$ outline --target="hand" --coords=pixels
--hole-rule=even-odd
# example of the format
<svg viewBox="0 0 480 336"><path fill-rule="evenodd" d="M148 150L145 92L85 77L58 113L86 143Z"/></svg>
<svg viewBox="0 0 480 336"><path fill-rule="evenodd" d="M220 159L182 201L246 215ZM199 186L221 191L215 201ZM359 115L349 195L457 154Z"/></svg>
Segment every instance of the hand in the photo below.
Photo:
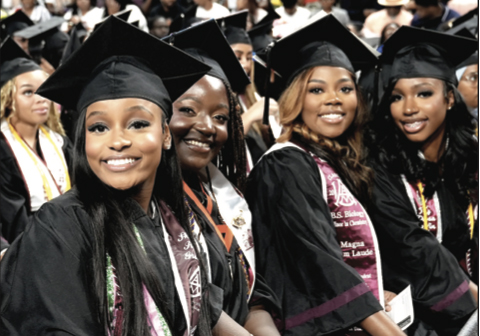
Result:
<svg viewBox="0 0 480 336"><path fill-rule="evenodd" d="M389 304L390 301L397 296L395 293L388 291L384 290L385 307L385 311L388 312L390 312L392 308L391 307Z"/></svg>
<svg viewBox="0 0 480 336"><path fill-rule="evenodd" d="M80 20L79 16L75 15L70 19L70 22L74 25L78 24L81 20Z"/></svg>
<svg viewBox="0 0 480 336"><path fill-rule="evenodd" d="M7 248L6 248L0 252L0 262L2 260L7 250Z"/></svg>
<svg viewBox="0 0 480 336"><path fill-rule="evenodd" d="M246 134L249 130L252 124L259 121L262 121L265 101L263 97L255 103L242 115L242 119L244 126L244 133ZM269 115L276 115L278 112L278 105L276 101L270 98L269 101Z"/></svg>

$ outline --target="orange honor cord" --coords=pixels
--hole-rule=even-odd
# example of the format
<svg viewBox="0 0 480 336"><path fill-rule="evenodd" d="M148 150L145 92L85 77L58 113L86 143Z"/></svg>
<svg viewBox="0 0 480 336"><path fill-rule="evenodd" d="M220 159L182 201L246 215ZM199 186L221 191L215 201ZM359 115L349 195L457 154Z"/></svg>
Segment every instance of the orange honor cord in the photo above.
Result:
<svg viewBox="0 0 480 336"><path fill-rule="evenodd" d="M213 207L213 202L209 195L206 193L207 201L207 210L196 196L188 185L183 180L183 187L185 192L189 197L189 198L193 200L196 206L201 210L204 215L215 229L217 234L220 238L229 252L230 250L233 239L233 235L230 230L226 224L221 225L217 225L211 216L210 212Z"/></svg>

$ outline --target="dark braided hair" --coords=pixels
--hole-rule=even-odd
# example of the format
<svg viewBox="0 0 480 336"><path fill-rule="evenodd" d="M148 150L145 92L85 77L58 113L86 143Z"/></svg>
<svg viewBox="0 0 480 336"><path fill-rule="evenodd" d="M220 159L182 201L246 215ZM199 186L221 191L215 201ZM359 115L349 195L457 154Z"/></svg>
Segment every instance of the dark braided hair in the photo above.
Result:
<svg viewBox="0 0 480 336"><path fill-rule="evenodd" d="M232 183L240 190L243 192L245 188L246 178L246 153L243 124L241 116L241 109L236 97L231 88L230 84L224 80L222 80L226 88L229 104L229 114L230 118L228 124L228 138L218 155L213 161L213 162L228 179Z"/></svg>
<svg viewBox="0 0 480 336"><path fill-rule="evenodd" d="M473 117L469 112L460 94L454 85L444 82L444 96L448 97L449 92L453 92L455 103L446 115L446 128L445 135L449 140L449 144L443 156L436 165L418 157L419 145L408 140L395 123L390 112L391 93L397 81L393 81L386 90L378 109L372 126L373 132L370 142L372 154L378 160L380 164L392 173L398 175L403 174L410 181L421 180L426 184L424 195L429 198L433 195L441 178L443 178L447 187L463 207L476 199L477 190L478 154L478 141L475 136L475 126Z"/></svg>

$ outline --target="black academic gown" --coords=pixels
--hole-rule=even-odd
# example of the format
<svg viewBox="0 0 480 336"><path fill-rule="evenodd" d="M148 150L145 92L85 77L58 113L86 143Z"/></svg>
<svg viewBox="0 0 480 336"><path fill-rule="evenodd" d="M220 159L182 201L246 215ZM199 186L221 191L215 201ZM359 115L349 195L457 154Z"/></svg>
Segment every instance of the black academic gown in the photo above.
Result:
<svg viewBox="0 0 480 336"><path fill-rule="evenodd" d="M215 229L199 208L191 201L189 203L198 220L208 248L212 279L211 292L216 292L220 294L217 306L220 305L224 312L242 326L244 325L251 306L263 305L268 312L275 318L279 315L279 308L277 300L273 292L266 284L262 277L257 275L253 291L249 304L247 301L247 286L243 270L237 253L238 243L234 236L230 251L227 251L224 243L218 236ZM218 208L214 202L211 218L215 221L217 225L220 224ZM206 198L202 192L192 189L198 199L202 201L206 204ZM218 314L212 314L212 324L215 325L220 315Z"/></svg>
<svg viewBox="0 0 480 336"><path fill-rule="evenodd" d="M0 131L0 224L1 234L10 244L26 227L33 214L30 208L30 197L27 186L16 160L15 156L2 133ZM67 137L63 137L64 143L62 148L70 174L71 172L71 160L73 152L73 148L72 144ZM40 154L40 148L36 149Z"/></svg>
<svg viewBox="0 0 480 336"><path fill-rule="evenodd" d="M475 308L475 302L469 291L465 292L465 283L470 279L459 265L459 260L465 257L466 250L472 246L465 211L458 204L443 182L439 182L437 190L442 220L443 240L440 244L434 235L422 229L423 223L419 219L408 197L405 186L400 177L392 175L378 165L372 164L375 172L374 205L369 213L375 228L380 245L385 285L395 292L399 292L410 284L415 308L416 317L433 326L439 335L456 335Z"/></svg>
<svg viewBox="0 0 480 336"><path fill-rule="evenodd" d="M104 329L97 319L94 298L91 290L93 275L91 271L91 262L93 246L91 225L88 217L74 189L43 205L36 214L23 234L11 245L0 264L1 268L0 280L1 286L0 335L76 335L81 336L103 335ZM151 220L136 202L132 200L132 210L129 220L136 225L143 241L146 252L154 267L154 272L159 277L174 324L173 335L182 335L186 327L186 323L176 289L171 265L160 222ZM163 221L170 220L174 215L162 213Z"/></svg>
<svg viewBox="0 0 480 336"><path fill-rule="evenodd" d="M354 325L378 311L383 309L371 291L360 294L355 290L366 285L358 273L343 261L341 248L336 238L336 233L328 205L323 198L321 181L317 165L309 154L297 148L287 147L273 152L263 157L250 174L247 186L246 198L253 215L253 224L257 270L278 297L282 305L286 335L333 335Z"/></svg>

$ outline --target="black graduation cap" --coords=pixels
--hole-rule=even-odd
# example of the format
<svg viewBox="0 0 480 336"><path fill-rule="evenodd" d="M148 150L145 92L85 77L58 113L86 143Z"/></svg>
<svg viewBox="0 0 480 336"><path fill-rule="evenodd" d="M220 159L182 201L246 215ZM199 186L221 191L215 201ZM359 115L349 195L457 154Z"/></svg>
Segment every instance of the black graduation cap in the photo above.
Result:
<svg viewBox="0 0 480 336"><path fill-rule="evenodd" d="M305 69L317 66L329 66L342 67L353 73L361 69L376 64L378 52L363 42L342 25L333 15L330 14L318 20L279 40L270 51L270 57L271 67L281 75L289 83L297 75Z"/></svg>
<svg viewBox="0 0 480 336"><path fill-rule="evenodd" d="M464 15L453 20L447 23L448 30L445 32L453 35L457 35L463 29L467 29L476 39L478 36L478 6ZM459 36L464 36L463 34Z"/></svg>
<svg viewBox="0 0 480 336"><path fill-rule="evenodd" d="M272 21L266 22L262 24L257 24L251 29L247 32L250 38L253 49L254 52L258 52L264 50L274 39L271 34L273 25L273 19Z"/></svg>
<svg viewBox="0 0 480 336"><path fill-rule="evenodd" d="M131 9L125 9L112 15L126 22L127 23L131 13ZM105 18L94 26L93 31L97 30L109 17L108 15L106 18Z"/></svg>
<svg viewBox="0 0 480 336"><path fill-rule="evenodd" d="M1 59L0 70L0 87L1 87L10 80L21 74L32 71L39 70L41 69L23 50L16 42L11 39L11 37L7 37L7 38L3 43L0 48Z"/></svg>
<svg viewBox="0 0 480 336"><path fill-rule="evenodd" d="M234 53L214 19L211 19L204 22L168 36L162 39L168 41L176 47L185 51L191 55L212 67L208 74L229 82L234 92L240 92L250 83L249 79Z"/></svg>
<svg viewBox="0 0 480 336"><path fill-rule="evenodd" d="M14 33L18 31L34 25L34 22L22 11L20 10L0 21L0 34L2 41L7 35L13 36Z"/></svg>
<svg viewBox="0 0 480 336"><path fill-rule="evenodd" d="M84 43L79 49L42 84L37 93L70 109L81 111L93 103L100 100L126 98L142 98L158 104L168 116L172 116L171 103L206 73L210 68L181 51L114 16L110 16Z"/></svg>
<svg viewBox="0 0 480 336"><path fill-rule="evenodd" d="M382 64L387 65L388 72L384 70L386 75L384 84L389 85L394 80L405 78L425 77L441 79L456 85L455 67L475 52L479 43L475 40L434 31L406 26L402 26L385 42L381 58Z"/></svg>
<svg viewBox="0 0 480 336"><path fill-rule="evenodd" d="M57 31L58 31L58 27L66 20L62 17L55 16L48 20L49 21L42 22L26 28L20 31L16 32L15 36L19 36L29 40L34 39L41 39Z"/></svg>
<svg viewBox="0 0 480 336"><path fill-rule="evenodd" d="M231 45L239 43L252 45L249 36L246 31L246 27L248 15L248 10L243 10L236 13L227 16L222 18L216 19L218 25L221 27L228 42Z"/></svg>
<svg viewBox="0 0 480 336"><path fill-rule="evenodd" d="M192 5L192 6L188 8L185 12L178 14L172 21L169 28L169 34L180 31L189 27L193 24L202 21L202 19L196 17L197 5Z"/></svg>
<svg viewBox="0 0 480 336"><path fill-rule="evenodd" d="M466 67L472 65L477 64L479 60L479 55L477 50L476 52L471 55L465 60L463 62L456 66L456 69L461 69L459 68Z"/></svg>

